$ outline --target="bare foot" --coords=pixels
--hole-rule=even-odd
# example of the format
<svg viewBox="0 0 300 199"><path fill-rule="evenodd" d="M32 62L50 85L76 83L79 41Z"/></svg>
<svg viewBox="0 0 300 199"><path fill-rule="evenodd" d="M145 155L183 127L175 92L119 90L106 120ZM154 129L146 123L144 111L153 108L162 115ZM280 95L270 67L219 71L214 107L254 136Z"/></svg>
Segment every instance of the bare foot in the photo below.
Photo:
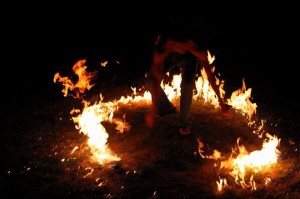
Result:
<svg viewBox="0 0 300 199"><path fill-rule="evenodd" d="M157 121L156 114L153 112L148 113L146 114L144 120L146 121L144 121L146 126L150 128L152 128L156 125Z"/></svg>
<svg viewBox="0 0 300 199"><path fill-rule="evenodd" d="M233 111L231 107L232 106L226 105L225 105L221 107L222 113L224 117L228 119L232 119L233 117L233 112L231 111Z"/></svg>
<svg viewBox="0 0 300 199"><path fill-rule="evenodd" d="M187 135L191 133L191 129L188 127L184 128L180 128L179 131L181 135Z"/></svg>

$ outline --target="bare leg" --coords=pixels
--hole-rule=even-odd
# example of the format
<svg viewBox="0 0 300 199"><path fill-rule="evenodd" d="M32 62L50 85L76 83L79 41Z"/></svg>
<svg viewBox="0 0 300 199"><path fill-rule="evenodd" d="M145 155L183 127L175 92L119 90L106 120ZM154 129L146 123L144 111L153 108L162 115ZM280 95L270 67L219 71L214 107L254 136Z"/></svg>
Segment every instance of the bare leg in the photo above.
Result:
<svg viewBox="0 0 300 199"><path fill-rule="evenodd" d="M184 66L181 67L182 77L181 87L180 106L180 112L179 121L184 124L189 124L188 120L190 115L190 111L192 103L193 94L193 90L195 87L195 77L197 70L197 61L196 57L189 53L187 53L182 57L185 59Z"/></svg>
<svg viewBox="0 0 300 199"><path fill-rule="evenodd" d="M173 104L170 102L166 94L160 85L163 78L156 78L153 76L153 72L151 69L150 72L148 75L146 82L146 88L151 94L152 99L152 103L155 114L159 115L163 115L169 111L174 108Z"/></svg>
<svg viewBox="0 0 300 199"><path fill-rule="evenodd" d="M166 51L155 51L154 53L152 66L147 76L145 85L147 90L151 93L152 101L152 108L151 112L147 115L146 114L145 122L147 126L152 127L154 126L155 121L155 117L158 115L162 115L166 114L171 111L176 111L175 107L173 105L169 100L166 94L162 88L160 84L164 78L165 73L170 65L166 65L166 59L169 55L170 54L168 50Z"/></svg>

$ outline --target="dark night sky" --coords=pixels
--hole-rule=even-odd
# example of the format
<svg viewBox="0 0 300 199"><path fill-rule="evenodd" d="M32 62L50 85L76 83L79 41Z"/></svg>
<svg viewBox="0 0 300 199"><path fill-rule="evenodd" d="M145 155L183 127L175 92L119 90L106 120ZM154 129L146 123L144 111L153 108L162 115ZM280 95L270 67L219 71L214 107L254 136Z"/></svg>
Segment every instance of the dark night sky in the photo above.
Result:
<svg viewBox="0 0 300 199"><path fill-rule="evenodd" d="M153 15L142 10L135 12L119 12L112 10L105 12L94 12L87 13L76 10L67 13L63 10L59 12L52 11L45 12L41 11L20 15L5 24L4 35L5 45L1 47L5 52L5 67L3 66L5 77L9 77L11 86L2 78L3 92L8 97L15 97L19 95L34 94L47 95L53 89L57 88L51 80L56 72L62 72L66 76L70 75L72 66L77 60L85 58L91 63L91 70L97 69L99 62L105 60L117 60L121 62L115 69L122 72L126 78L126 73L137 73L144 74L149 67L151 59L151 48L155 34L162 29L167 30L170 25L185 24L193 24L192 28L197 31L204 27L209 31L206 35L212 50L216 55L216 67L224 78L238 88L241 86L241 79L245 78L246 84L252 87L257 86L268 89L275 87L283 89L290 85L290 90L296 89L297 68L299 65L296 60L299 46L297 26L297 17L289 15L280 16L276 15L260 15L202 16L196 13L183 14L175 10L167 12L160 11Z"/></svg>

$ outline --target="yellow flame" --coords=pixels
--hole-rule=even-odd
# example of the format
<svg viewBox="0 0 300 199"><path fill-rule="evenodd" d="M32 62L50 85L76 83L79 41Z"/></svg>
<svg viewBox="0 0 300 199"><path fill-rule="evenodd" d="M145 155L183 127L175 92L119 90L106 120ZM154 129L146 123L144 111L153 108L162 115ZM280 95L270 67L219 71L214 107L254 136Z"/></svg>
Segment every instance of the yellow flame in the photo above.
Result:
<svg viewBox="0 0 300 199"><path fill-rule="evenodd" d="M105 61L100 63L101 66L103 67L107 66L108 62L107 60Z"/></svg>
<svg viewBox="0 0 300 199"><path fill-rule="evenodd" d="M193 98L197 100L201 99L205 102L204 103L213 105L216 108L220 107L219 106L218 99L215 93L208 80L207 74L206 73L204 69L202 68L200 71L202 76L200 76L197 78L195 83L196 87L196 91ZM220 85L221 97L225 97L224 96L225 91L223 90L221 86Z"/></svg>
<svg viewBox="0 0 300 199"><path fill-rule="evenodd" d="M246 114L249 118L250 119L255 112L256 114L256 110L257 106L256 103L251 103L250 99L251 97L251 93L252 89L250 88L249 87L246 91L246 85L244 79L242 81L242 88L237 90L233 92L230 99L228 99L228 104L235 108L237 110L239 110L243 113L241 114Z"/></svg>
<svg viewBox="0 0 300 199"><path fill-rule="evenodd" d="M220 168L225 168L230 170L230 174L235 178L236 183L238 183L244 187L252 187L252 189L256 189L256 184L253 178L253 174L250 178L249 182L246 182L245 177L248 170L250 170L256 173L262 170L263 168L268 167L277 162L277 159L280 153L277 147L281 141L276 136L272 136L267 133L266 135L267 139L263 143L261 150L252 151L250 154L243 145L239 145L239 139L237 140L238 144L239 153L236 158L231 157L227 160L221 162Z"/></svg>
<svg viewBox="0 0 300 199"><path fill-rule="evenodd" d="M88 106L88 103L85 103L85 107L81 115L77 117L73 117L73 121L77 124L76 128L80 129L80 133L81 132L88 136L88 144L91 150L92 154L92 159L100 163L100 164L104 164L113 161L118 161L121 159L115 155L108 147L106 143L107 143L108 134L105 129L101 122L104 121L109 120L110 116L113 112L116 107L115 103L99 103L94 105Z"/></svg>
<svg viewBox="0 0 300 199"><path fill-rule="evenodd" d="M226 178L222 179L218 180L220 181L216 181L217 185L217 190L220 191L225 187L227 187L228 186Z"/></svg>
<svg viewBox="0 0 300 199"><path fill-rule="evenodd" d="M76 117L72 117L77 129L78 129L88 137L88 144L91 150L93 160L103 164L107 163L111 161L116 161L120 160L107 146L108 133L102 124L103 121L109 121L116 124L117 131L121 133L130 129L130 125L125 122L125 115L120 119L113 118L114 111L118 110L120 104L130 105L132 103L151 103L151 95L149 91L142 92L142 89L132 88L133 94L126 96L121 96L120 99L108 102L103 102L103 98L100 93L100 102L90 105L89 103L84 101L84 108L81 114ZM65 97L68 95L68 91L75 91L77 99L81 94L88 90L93 86L90 83L95 75L95 72L90 73L86 72L86 60L79 60L73 67L74 73L78 76L78 80L76 84L71 81L68 77L61 77L57 72L54 77L54 82L58 81L62 83L64 87L63 92ZM219 106L218 99L208 80L207 75L204 69L201 69L201 76L198 77L195 82L196 86L193 99L197 100L202 99L204 103L209 103L218 108ZM249 101L250 92L246 92L246 97L241 97L245 89L243 83L243 88L233 93L229 103L235 108L241 109L246 114L251 115L256 106ZM162 80L161 85L171 102L179 99L180 95L181 74L173 74L171 82L166 83ZM222 99L225 95L225 91L223 89L224 81L220 81L216 76L216 83L219 87L220 92ZM222 155L215 149L213 156L205 156L213 159L219 159ZM208 52L208 59L211 64L214 61L215 57ZM71 113L78 113L78 109L74 109ZM237 97L240 103L235 103ZM243 109L239 108L242 103ZM214 72L214 67L212 67L212 71ZM246 107L250 105L250 109ZM104 62L103 65L107 65ZM199 148L199 154L201 151Z"/></svg>

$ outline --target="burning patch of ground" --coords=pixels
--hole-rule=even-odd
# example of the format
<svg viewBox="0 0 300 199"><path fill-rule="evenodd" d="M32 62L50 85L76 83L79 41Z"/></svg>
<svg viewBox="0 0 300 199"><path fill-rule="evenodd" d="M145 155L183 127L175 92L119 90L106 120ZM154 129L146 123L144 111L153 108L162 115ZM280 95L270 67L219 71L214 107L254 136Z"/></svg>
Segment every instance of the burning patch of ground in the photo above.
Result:
<svg viewBox="0 0 300 199"><path fill-rule="evenodd" d="M144 114L149 111L149 105L122 105L115 113L115 118L123 118L124 114L127 122L132 126L129 131L121 133L116 130L114 124L107 121L102 123L109 135L107 142L109 147L121 160L102 165L91 160L91 153L87 144L87 137L76 129L69 112L75 107L81 107L81 103L69 98L65 98L31 112L21 113L23 120L16 116L12 118L16 126L4 129L7 140L1 155L1 197L8 198L18 197L23 198L242 198L299 198L299 141L294 139L287 135L281 134L281 141L279 147L280 155L277 162L267 169L255 174L256 190L237 184L232 176L217 167L220 161L201 157L199 153L199 139L203 144L203 154L208 156L213 154L214 149L222 152L222 156L228 158L237 144L237 138L241 137L241 142L249 151L260 150L263 142L254 131L256 127L249 125L246 118L237 112L232 119L224 119L221 115L219 110L204 104L194 103L191 116L192 126L192 133L186 136L179 135L177 121L178 113L161 118L156 127L150 129L144 126ZM268 122L268 118L263 130L275 135L280 134L280 128ZM227 178L227 186L220 191L217 190L217 182L222 177ZM13 133L18 136L9 136ZM251 178L247 174L246 179ZM267 184L266 178L270 179Z"/></svg>
<svg viewBox="0 0 300 199"><path fill-rule="evenodd" d="M29 98L5 113L3 131L5 144L1 146L1 196L7 198L168 198L299 198L299 142L297 117L286 118L292 126L277 124L278 118L271 109L265 109L252 114L256 106L249 101L250 93L243 83L243 88L233 96L232 103L241 101L244 109L233 109L233 118L223 117L219 108L214 105L215 96L204 77L197 80L197 94L203 94L205 99L194 98L191 113L191 134L184 136L179 133L178 112L158 119L156 126L152 128L145 127L144 117L150 110L149 96L136 95L136 90L126 86L126 84L111 85L100 94L96 91L84 96L90 103L81 98L85 91L93 87L90 81L96 73L86 72L85 60L81 60L73 66L74 73L78 75L80 81L74 83L68 78L56 73L54 79L60 81L65 87L63 91L65 97L72 91L80 91L70 98L58 98L53 100L47 96ZM180 82L175 83L169 95L178 95L172 101L179 110L178 87ZM120 98L133 90L135 94L126 98ZM111 155L114 159L106 159ZM238 107L239 102L232 107ZM111 152L108 157L106 152ZM259 162L258 167L255 161ZM243 161L239 162L240 157Z"/></svg>

